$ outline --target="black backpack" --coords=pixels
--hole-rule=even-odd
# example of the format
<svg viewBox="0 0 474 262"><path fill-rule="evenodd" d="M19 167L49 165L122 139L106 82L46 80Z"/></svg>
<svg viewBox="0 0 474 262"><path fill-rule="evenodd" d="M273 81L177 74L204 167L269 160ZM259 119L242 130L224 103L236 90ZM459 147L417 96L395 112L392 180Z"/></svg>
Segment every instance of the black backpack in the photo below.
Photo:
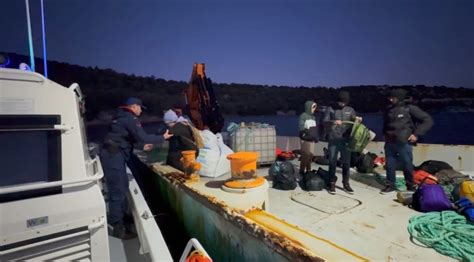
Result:
<svg viewBox="0 0 474 262"><path fill-rule="evenodd" d="M361 155L358 159L358 160L355 164L355 165L357 172L362 173L372 173L375 165L374 162L374 161L377 157L377 155L373 153L368 152L367 154L361 154Z"/></svg>
<svg viewBox="0 0 474 262"><path fill-rule="evenodd" d="M431 174L434 174L442 170L453 170L453 167L447 163L442 161L432 160L427 160L417 167L416 166L416 170L422 170L427 172Z"/></svg>
<svg viewBox="0 0 474 262"><path fill-rule="evenodd" d="M284 190L292 190L296 188L297 184L295 174L295 170L293 165L291 162L283 161L276 161L272 165L269 171L270 175L273 176L273 188Z"/></svg>
<svg viewBox="0 0 474 262"><path fill-rule="evenodd" d="M320 191L324 189L326 185L326 181L328 177L328 173L327 171L322 169L323 168L319 168L318 171L313 170L313 171L305 173L303 177L302 183L301 185L304 190L309 191Z"/></svg>

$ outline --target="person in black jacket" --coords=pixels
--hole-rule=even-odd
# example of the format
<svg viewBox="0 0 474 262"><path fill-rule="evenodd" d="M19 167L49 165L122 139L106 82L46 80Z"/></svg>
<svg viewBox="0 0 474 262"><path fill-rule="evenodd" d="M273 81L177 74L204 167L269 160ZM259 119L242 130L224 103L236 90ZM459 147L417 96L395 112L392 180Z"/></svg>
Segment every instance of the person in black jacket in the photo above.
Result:
<svg viewBox="0 0 474 262"><path fill-rule="evenodd" d="M182 157L181 151L190 150L196 150L196 158L199 153L199 149L195 141L191 127L190 123L186 119L182 117L178 117L173 110L168 110L164 115L163 119L165 123L168 127L170 132L173 136L169 138L169 147L166 164L174 167L179 170L184 171L184 168L180 160Z"/></svg>
<svg viewBox="0 0 474 262"><path fill-rule="evenodd" d="M352 124L345 122L361 121L362 119L356 116L356 113L354 109L348 105L350 101L350 94L346 91L341 91L338 96L338 101L331 107L326 110L323 120L327 130L328 136L329 166L328 183L327 187L329 194L335 194L335 185L337 178L335 174L336 170L338 153L341 153L342 164L343 186L345 191L351 194L354 192L349 183L351 154L348 148L349 139L352 128Z"/></svg>
<svg viewBox="0 0 474 262"><path fill-rule="evenodd" d="M416 190L413 178L413 163L412 144L416 143L420 136L424 135L433 125L433 121L430 115L415 105L407 104L405 100L407 92L402 89L395 89L390 92L389 99L390 103L384 115L383 131L385 138L385 146L384 146L386 161L386 169L387 183L386 187L380 193L388 193L396 190L395 181L396 183L396 171L397 161L401 161L406 184L408 190L412 191Z"/></svg>
<svg viewBox="0 0 474 262"><path fill-rule="evenodd" d="M138 117L141 114L143 105L141 100L137 98L132 97L127 99L124 106L119 107L106 135L100 154L101 162L103 169L109 197L109 205L108 222L113 228L112 235L122 239L130 239L137 235L125 228L124 221L124 216L127 210L126 192L128 191L129 182L126 170L126 164L130 162L132 153L134 148L134 144L138 144L146 151L151 150L154 143L159 143L163 141L163 138L167 139L171 137L167 131L163 136L159 136L147 134L143 129Z"/></svg>

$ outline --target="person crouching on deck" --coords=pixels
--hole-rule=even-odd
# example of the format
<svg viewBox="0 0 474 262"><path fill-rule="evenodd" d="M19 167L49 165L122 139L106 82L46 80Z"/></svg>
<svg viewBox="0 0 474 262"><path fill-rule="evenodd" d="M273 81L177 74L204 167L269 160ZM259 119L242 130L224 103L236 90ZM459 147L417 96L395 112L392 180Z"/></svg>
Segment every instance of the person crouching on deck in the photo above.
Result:
<svg viewBox="0 0 474 262"><path fill-rule="evenodd" d="M318 105L313 101L305 101L305 110L299 117L299 136L301 140L301 147L300 168L299 172L302 176L307 172L311 172L311 164L315 148L315 144L318 140L318 135L315 117L314 113Z"/></svg>

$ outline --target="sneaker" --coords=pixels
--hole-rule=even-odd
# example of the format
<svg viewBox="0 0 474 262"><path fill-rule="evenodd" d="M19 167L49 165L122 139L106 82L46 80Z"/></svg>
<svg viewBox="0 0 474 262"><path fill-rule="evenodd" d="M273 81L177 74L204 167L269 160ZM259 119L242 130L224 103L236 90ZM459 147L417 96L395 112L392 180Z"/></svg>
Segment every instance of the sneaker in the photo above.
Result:
<svg viewBox="0 0 474 262"><path fill-rule="evenodd" d="M330 184L327 189L330 194L334 195L336 192L335 182L334 182L330 183Z"/></svg>
<svg viewBox="0 0 474 262"><path fill-rule="evenodd" d="M396 191L396 188L395 187L391 185L387 185L387 186L379 192L382 194L386 194Z"/></svg>
<svg viewBox="0 0 474 262"><path fill-rule="evenodd" d="M114 224L111 235L115 237L123 240L127 240L132 239L137 237L137 234L136 234L132 232L128 231L124 225L120 223L119 223L115 225Z"/></svg>
<svg viewBox="0 0 474 262"><path fill-rule="evenodd" d="M343 188L345 191L346 192L350 194L353 194L354 192L355 191L351 188L349 183L343 183Z"/></svg>

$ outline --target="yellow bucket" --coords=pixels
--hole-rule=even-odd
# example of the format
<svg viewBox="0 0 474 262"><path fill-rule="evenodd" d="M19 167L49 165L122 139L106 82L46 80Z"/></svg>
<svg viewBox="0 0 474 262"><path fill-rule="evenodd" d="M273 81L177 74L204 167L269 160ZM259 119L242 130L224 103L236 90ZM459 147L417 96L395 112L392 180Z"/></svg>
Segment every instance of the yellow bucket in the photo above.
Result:
<svg viewBox="0 0 474 262"><path fill-rule="evenodd" d="M252 179L257 177L257 166L256 162L259 156L258 152L239 152L226 156L231 162L231 171L232 179Z"/></svg>

